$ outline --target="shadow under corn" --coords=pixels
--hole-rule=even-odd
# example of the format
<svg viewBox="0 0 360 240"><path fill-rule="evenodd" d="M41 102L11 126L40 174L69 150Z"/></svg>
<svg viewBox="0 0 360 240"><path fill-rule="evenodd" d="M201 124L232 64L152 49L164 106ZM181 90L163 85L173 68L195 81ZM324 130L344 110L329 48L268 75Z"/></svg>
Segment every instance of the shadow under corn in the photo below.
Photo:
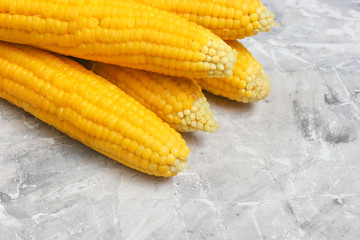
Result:
<svg viewBox="0 0 360 240"><path fill-rule="evenodd" d="M223 114L227 114L225 115L232 114L242 114L247 113L253 110L253 104L251 103L243 103L228 99L224 97L218 96L208 92L204 91L204 94L208 100L210 107L214 114L214 115Z"/></svg>

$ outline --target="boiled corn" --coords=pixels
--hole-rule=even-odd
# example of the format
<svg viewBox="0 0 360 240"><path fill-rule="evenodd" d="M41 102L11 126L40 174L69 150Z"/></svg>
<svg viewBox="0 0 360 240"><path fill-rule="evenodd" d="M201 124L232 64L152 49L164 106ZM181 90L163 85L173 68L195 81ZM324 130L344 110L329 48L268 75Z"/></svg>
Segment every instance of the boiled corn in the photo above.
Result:
<svg viewBox="0 0 360 240"><path fill-rule="evenodd" d="M130 167L152 175L169 177L175 175L186 167L189 149L179 133L171 128L153 113L111 83L87 70L69 59L48 52L23 45L0 42L0 97L5 99L32 114L36 117L103 154L120 162Z"/></svg>
<svg viewBox="0 0 360 240"><path fill-rule="evenodd" d="M176 76L184 76L196 78L203 77L217 77L231 75L234 62L236 61L236 54L228 45L212 32L177 15L128 0L50 0L46 1L40 0L2 0L0 4L0 40L26 44L63 54L98 61L156 72Z"/></svg>

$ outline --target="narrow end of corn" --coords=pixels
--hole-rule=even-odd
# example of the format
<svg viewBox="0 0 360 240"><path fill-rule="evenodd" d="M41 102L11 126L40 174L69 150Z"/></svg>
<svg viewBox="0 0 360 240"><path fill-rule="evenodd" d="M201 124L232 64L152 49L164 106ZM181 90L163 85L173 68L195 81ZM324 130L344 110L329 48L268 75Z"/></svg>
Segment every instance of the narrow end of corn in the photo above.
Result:
<svg viewBox="0 0 360 240"><path fill-rule="evenodd" d="M184 170L184 169L189 166L188 165L187 160L177 159L176 159L174 163L175 164L170 165L169 170L169 171L171 174L171 176L175 176L176 175L180 172Z"/></svg>
<svg viewBox="0 0 360 240"><path fill-rule="evenodd" d="M263 69L259 72L258 78L260 79L260 80L262 84L261 90L259 92L257 96L257 100L261 100L266 98L269 95L270 91L270 79L269 77Z"/></svg>
<svg viewBox="0 0 360 240"><path fill-rule="evenodd" d="M256 30L255 28L255 33L262 32L269 32L274 25L275 27L275 15L269 10L266 7L262 6L261 7L257 9L256 13L259 17L258 22L259 22L259 26Z"/></svg>
<svg viewBox="0 0 360 240"><path fill-rule="evenodd" d="M244 98L240 100L244 102L255 102L264 99L269 95L270 91L270 79L269 77L263 69L260 67L253 71L257 72L250 78L253 78L249 80L250 83L246 86L247 92L250 94L248 96L244 96Z"/></svg>
<svg viewBox="0 0 360 240"><path fill-rule="evenodd" d="M236 59L237 54L236 50L232 48L220 39L211 39L206 46L203 47L201 51L206 55L205 64L205 70L207 70L207 76L212 78L216 77L224 77L232 75L232 71L235 61L236 63L237 57Z"/></svg>
<svg viewBox="0 0 360 240"><path fill-rule="evenodd" d="M210 106L205 96L203 95L196 100L191 108L192 109L186 109L180 112L178 112L178 116L181 122L174 127L181 132L192 132L200 130L208 132L212 132L216 131L218 127L219 127L214 119L212 111L210 110Z"/></svg>

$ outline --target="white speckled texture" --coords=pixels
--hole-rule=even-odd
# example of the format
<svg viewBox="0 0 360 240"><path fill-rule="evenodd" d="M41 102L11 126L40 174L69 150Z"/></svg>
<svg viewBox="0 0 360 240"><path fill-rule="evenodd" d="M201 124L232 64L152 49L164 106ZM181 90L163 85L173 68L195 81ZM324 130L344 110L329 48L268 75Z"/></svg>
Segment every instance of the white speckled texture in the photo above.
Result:
<svg viewBox="0 0 360 240"><path fill-rule="evenodd" d="M216 119L222 127L214 134L205 133L183 134L191 149L190 168L174 178L166 179L147 176L116 163L66 136L5 101L0 99L0 239L154 239L158 240L182 239L360 239L360 233L360 47L360 2L356 0L293 0L275 1L263 1L277 16L276 21L282 23L270 33L260 34L254 38L242 41L264 66L272 81L272 92L267 100L253 104L240 104L207 94Z"/></svg>

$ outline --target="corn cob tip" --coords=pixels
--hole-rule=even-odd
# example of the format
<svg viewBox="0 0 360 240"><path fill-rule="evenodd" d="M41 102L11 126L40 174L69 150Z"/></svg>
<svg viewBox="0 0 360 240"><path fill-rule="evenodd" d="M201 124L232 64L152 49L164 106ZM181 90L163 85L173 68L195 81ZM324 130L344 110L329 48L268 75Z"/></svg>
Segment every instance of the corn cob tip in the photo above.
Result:
<svg viewBox="0 0 360 240"><path fill-rule="evenodd" d="M259 88L261 89L256 97L257 100L260 100L264 99L269 95L270 91L270 79L269 77L263 69L259 72L258 78L260 79L260 80L262 84L262 87Z"/></svg>
<svg viewBox="0 0 360 240"><path fill-rule="evenodd" d="M214 78L220 77L224 77L232 75L232 71L235 61L236 63L237 57L236 59L237 54L236 50L232 48L220 39L211 39L206 46L202 47L201 52L206 56L204 65L204 69L207 70L208 77Z"/></svg>
<svg viewBox="0 0 360 240"><path fill-rule="evenodd" d="M256 13L258 16L259 27L253 31L255 35L260 32L269 32L274 25L275 27L275 16L270 10L263 6L261 6L261 7L257 9Z"/></svg>
<svg viewBox="0 0 360 240"><path fill-rule="evenodd" d="M175 127L178 131L185 132L193 132L199 130L209 132L213 132L217 130L218 126L213 117L213 114L210 109L210 106L205 96L201 96L195 101L190 109L186 109L180 112L178 112L177 117L182 120Z"/></svg>
<svg viewBox="0 0 360 240"><path fill-rule="evenodd" d="M0 42L0 98L4 98L40 119L97 151L132 168L151 175L168 177L174 176L187 166L187 157L190 151L181 135L134 99L126 94L104 79L94 74L68 58L23 45Z"/></svg>
<svg viewBox="0 0 360 240"><path fill-rule="evenodd" d="M176 175L183 170L188 166L187 161L187 160L180 159L176 159L174 163L175 164L170 165L169 170L169 171L168 175L170 176L174 176Z"/></svg>
<svg viewBox="0 0 360 240"><path fill-rule="evenodd" d="M249 78L248 79L249 83L247 84L246 89L247 89L245 94L247 98L242 98L241 102L255 102L264 99L269 95L270 91L270 79L262 67L258 66L260 67L253 69L252 68L253 74L249 74Z"/></svg>

